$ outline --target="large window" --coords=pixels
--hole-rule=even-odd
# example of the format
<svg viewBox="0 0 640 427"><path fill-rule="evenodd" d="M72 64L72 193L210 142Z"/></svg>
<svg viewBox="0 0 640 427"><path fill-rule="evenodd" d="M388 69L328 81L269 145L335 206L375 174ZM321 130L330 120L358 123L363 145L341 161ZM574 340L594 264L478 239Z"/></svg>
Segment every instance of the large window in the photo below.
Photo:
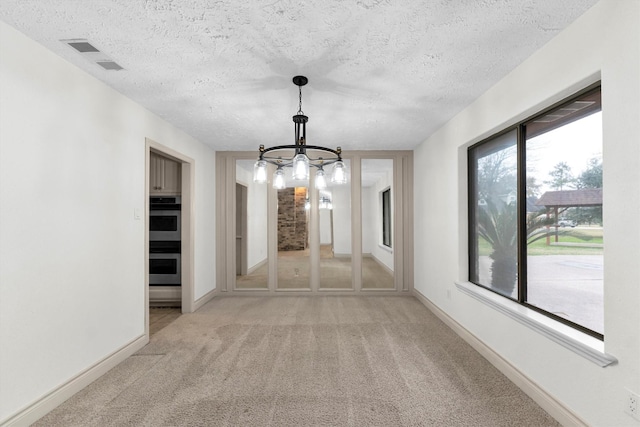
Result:
<svg viewBox="0 0 640 427"><path fill-rule="evenodd" d="M600 86L583 92L544 112L474 146L469 149L470 263L470 281L575 327L599 338L603 338L603 234L602 211L602 143Z"/></svg>

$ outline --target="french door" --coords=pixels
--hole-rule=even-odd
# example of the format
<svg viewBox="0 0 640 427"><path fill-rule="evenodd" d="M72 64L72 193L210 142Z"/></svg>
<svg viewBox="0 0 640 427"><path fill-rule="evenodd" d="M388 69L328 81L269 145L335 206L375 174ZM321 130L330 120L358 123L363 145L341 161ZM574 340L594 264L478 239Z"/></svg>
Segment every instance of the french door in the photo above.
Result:
<svg viewBox="0 0 640 427"><path fill-rule="evenodd" d="M252 178L255 153L235 152L218 153L218 233L224 238L218 239L218 286L221 291L240 293L351 293L370 292L395 293L409 290L412 285L412 247L410 214L412 190L411 151L345 153L343 157L349 176L348 184L334 185L329 182L325 189L315 189L315 176L312 171L308 184L292 183L278 191L269 184L255 184Z"/></svg>

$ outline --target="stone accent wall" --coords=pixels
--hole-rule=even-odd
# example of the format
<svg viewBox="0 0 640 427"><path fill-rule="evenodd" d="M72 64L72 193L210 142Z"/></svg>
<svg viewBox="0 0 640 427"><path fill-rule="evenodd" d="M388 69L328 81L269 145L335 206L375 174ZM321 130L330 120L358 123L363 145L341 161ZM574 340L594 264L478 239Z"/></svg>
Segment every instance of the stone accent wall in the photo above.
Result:
<svg viewBox="0 0 640 427"><path fill-rule="evenodd" d="M307 246L308 225L307 216L307 212L305 209L305 201L307 193L307 189L303 187L297 187L278 190L278 251L287 251L304 250Z"/></svg>

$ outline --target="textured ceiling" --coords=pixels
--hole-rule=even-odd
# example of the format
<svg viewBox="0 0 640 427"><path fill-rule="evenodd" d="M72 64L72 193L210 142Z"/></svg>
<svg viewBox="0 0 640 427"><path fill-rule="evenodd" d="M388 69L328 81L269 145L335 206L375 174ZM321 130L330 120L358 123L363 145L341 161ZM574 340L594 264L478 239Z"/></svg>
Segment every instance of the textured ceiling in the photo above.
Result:
<svg viewBox="0 0 640 427"><path fill-rule="evenodd" d="M256 150L258 145L293 144L293 124L290 117L298 110L298 93L290 78L301 73L309 78L309 84L303 88L303 111L309 118L307 133L308 144L355 149L412 149L587 10L598 0L269 0L265 1L153 0L1 0L0 19L216 150ZM117 72L104 70L58 40L85 38L125 69Z"/></svg>

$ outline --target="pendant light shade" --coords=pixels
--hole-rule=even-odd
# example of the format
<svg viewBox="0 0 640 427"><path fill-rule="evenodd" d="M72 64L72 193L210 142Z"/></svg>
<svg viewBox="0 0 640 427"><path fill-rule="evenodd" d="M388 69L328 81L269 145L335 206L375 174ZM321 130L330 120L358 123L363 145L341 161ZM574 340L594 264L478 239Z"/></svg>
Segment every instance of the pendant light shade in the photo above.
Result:
<svg viewBox="0 0 640 427"><path fill-rule="evenodd" d="M293 178L296 180L308 180L309 176L309 160L306 155L301 153L296 155L293 160Z"/></svg>
<svg viewBox="0 0 640 427"><path fill-rule="evenodd" d="M319 190L323 190L326 189L327 185L324 169L320 168L316 171L315 182L315 188Z"/></svg>
<svg viewBox="0 0 640 427"><path fill-rule="evenodd" d="M286 185L285 182L285 173L283 169L282 168L278 168L274 173L273 180L273 188L278 189L284 189Z"/></svg>
<svg viewBox="0 0 640 427"><path fill-rule="evenodd" d="M254 174L253 178L254 182L259 183L266 183L267 179L267 162L264 160L257 160L254 166Z"/></svg>
<svg viewBox="0 0 640 427"><path fill-rule="evenodd" d="M346 172L344 162L340 160L334 163L334 167L333 171L332 182L338 184L343 184L347 182Z"/></svg>

